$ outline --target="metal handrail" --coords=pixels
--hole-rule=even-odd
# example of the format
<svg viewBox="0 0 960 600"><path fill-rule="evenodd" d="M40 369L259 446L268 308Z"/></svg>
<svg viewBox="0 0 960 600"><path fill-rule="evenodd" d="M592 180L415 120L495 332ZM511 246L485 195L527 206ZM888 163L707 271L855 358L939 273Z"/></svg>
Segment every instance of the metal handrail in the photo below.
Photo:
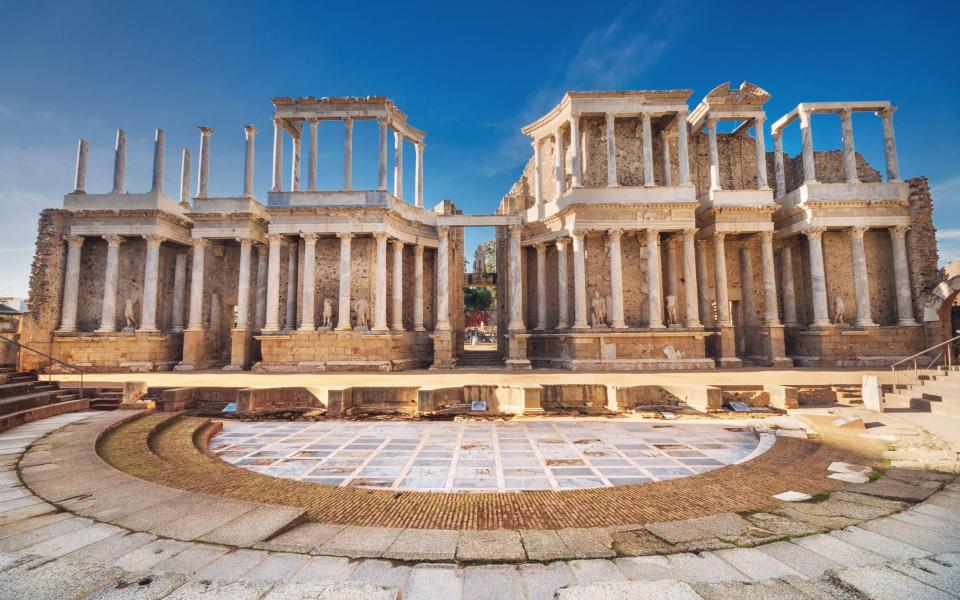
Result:
<svg viewBox="0 0 960 600"><path fill-rule="evenodd" d="M949 345L956 341L960 340L960 334L954 337L939 343L913 355L900 360L890 365L894 378L894 390L896 390L899 384L897 366L912 361L915 379L919 381L919 368L917 359L940 347L946 346L946 348L924 367L929 368L934 365L944 356L946 357L945 363L948 370L953 369L953 354L952 349Z"/></svg>
<svg viewBox="0 0 960 600"><path fill-rule="evenodd" d="M0 339L16 346L19 348L24 349L44 357L54 362L75 370L79 373L79 392L80 398L83 398L84 392L84 372L82 368L66 362L28 346L22 344L14 340L0 335ZM52 381L52 376L48 371L48 382Z"/></svg>

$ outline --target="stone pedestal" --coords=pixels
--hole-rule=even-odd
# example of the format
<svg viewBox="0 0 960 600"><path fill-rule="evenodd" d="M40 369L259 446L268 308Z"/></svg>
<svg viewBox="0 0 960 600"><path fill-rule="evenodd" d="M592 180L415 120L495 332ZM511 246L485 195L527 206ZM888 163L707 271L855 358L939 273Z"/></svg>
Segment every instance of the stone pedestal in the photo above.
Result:
<svg viewBox="0 0 960 600"><path fill-rule="evenodd" d="M205 368L207 359L206 344L206 332L202 330L187 330L183 332L183 348L182 361L173 369L176 371L190 371Z"/></svg>
<svg viewBox="0 0 960 600"><path fill-rule="evenodd" d="M742 361L736 355L735 329L731 326L720 326L718 335L715 338L715 348L717 356L717 365L722 368L729 367L738 367L742 366Z"/></svg>
<svg viewBox="0 0 960 600"><path fill-rule="evenodd" d="M761 327L763 331L762 342L765 357L769 360L769 366L778 367L793 367L793 360L786 355L785 346L785 339L784 326L777 324L766 325Z"/></svg>
<svg viewBox="0 0 960 600"><path fill-rule="evenodd" d="M504 364L507 369L532 369L531 363L527 357L527 341L530 334L510 333L508 339L508 354Z"/></svg>
<svg viewBox="0 0 960 600"><path fill-rule="evenodd" d="M225 370L230 371L249 370L252 360L252 335L249 329L233 329L231 332L231 363L223 368Z"/></svg>
<svg viewBox="0 0 960 600"><path fill-rule="evenodd" d="M446 330L437 330L431 335L434 345L434 358L433 363L430 369L453 369L456 365L456 360L454 354L454 349L453 332L448 329Z"/></svg>

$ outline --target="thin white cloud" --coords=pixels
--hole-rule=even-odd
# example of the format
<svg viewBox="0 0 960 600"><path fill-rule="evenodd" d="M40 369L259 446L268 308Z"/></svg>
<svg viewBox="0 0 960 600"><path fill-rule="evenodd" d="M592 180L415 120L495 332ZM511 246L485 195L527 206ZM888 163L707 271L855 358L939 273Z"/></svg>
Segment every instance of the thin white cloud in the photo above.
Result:
<svg viewBox="0 0 960 600"><path fill-rule="evenodd" d="M24 246L22 247L0 248L0 253L7 253L28 252L32 252L35 248L31 246Z"/></svg>
<svg viewBox="0 0 960 600"><path fill-rule="evenodd" d="M960 174L935 183L931 187L931 191L935 200L952 200L960 197Z"/></svg>
<svg viewBox="0 0 960 600"><path fill-rule="evenodd" d="M960 240L960 229L937 229L937 238L940 240Z"/></svg>

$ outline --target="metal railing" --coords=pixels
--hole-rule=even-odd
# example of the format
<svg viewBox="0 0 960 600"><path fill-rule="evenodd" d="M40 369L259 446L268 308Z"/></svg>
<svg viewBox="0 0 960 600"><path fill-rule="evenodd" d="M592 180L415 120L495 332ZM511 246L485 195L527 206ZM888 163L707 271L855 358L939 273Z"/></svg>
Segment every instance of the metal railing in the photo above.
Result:
<svg viewBox="0 0 960 600"><path fill-rule="evenodd" d="M29 351L46 358L50 361L55 362L79 373L79 396L83 399L84 393L84 372L82 368L66 362L28 346L22 344L14 340L4 336L0 336L0 340L14 345L21 349ZM52 381L52 374L48 368L47 374L48 376L48 383Z"/></svg>
<svg viewBox="0 0 960 600"><path fill-rule="evenodd" d="M942 347L942 351L934 357L934 359L922 367L926 369L935 368L941 359L945 359L943 364L948 370L952 370L954 364L952 344L960 339L960 334L954 337L930 347L909 357L905 358L890 365L894 379L894 393L897 389L899 384L899 379L897 367L906 364L912 364L912 369L914 373L914 380L919 382L919 373L920 367L917 360L922 356L928 355L932 351L936 350Z"/></svg>

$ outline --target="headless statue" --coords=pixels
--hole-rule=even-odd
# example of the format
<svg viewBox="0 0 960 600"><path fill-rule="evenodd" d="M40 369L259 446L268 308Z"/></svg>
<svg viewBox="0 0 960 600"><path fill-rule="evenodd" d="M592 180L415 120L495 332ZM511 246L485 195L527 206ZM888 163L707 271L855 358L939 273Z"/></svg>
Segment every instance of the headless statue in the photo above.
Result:
<svg viewBox="0 0 960 600"><path fill-rule="evenodd" d="M845 305L843 299L839 294L834 297L834 306L835 316L834 323L836 324L845 323Z"/></svg>
<svg viewBox="0 0 960 600"><path fill-rule="evenodd" d="M665 297L666 302L667 322L668 326L678 324L677 309L677 296L670 294Z"/></svg>
<svg viewBox="0 0 960 600"><path fill-rule="evenodd" d="M323 302L322 323L322 328L332 328L332 304L330 298L324 298Z"/></svg>
<svg viewBox="0 0 960 600"><path fill-rule="evenodd" d="M592 314L594 327L606 326L606 300L601 296L597 290L594 290L594 296L591 301Z"/></svg>
<svg viewBox="0 0 960 600"><path fill-rule="evenodd" d="M367 301L361 297L355 302L356 322L356 328L364 328L368 327L367 318Z"/></svg>

